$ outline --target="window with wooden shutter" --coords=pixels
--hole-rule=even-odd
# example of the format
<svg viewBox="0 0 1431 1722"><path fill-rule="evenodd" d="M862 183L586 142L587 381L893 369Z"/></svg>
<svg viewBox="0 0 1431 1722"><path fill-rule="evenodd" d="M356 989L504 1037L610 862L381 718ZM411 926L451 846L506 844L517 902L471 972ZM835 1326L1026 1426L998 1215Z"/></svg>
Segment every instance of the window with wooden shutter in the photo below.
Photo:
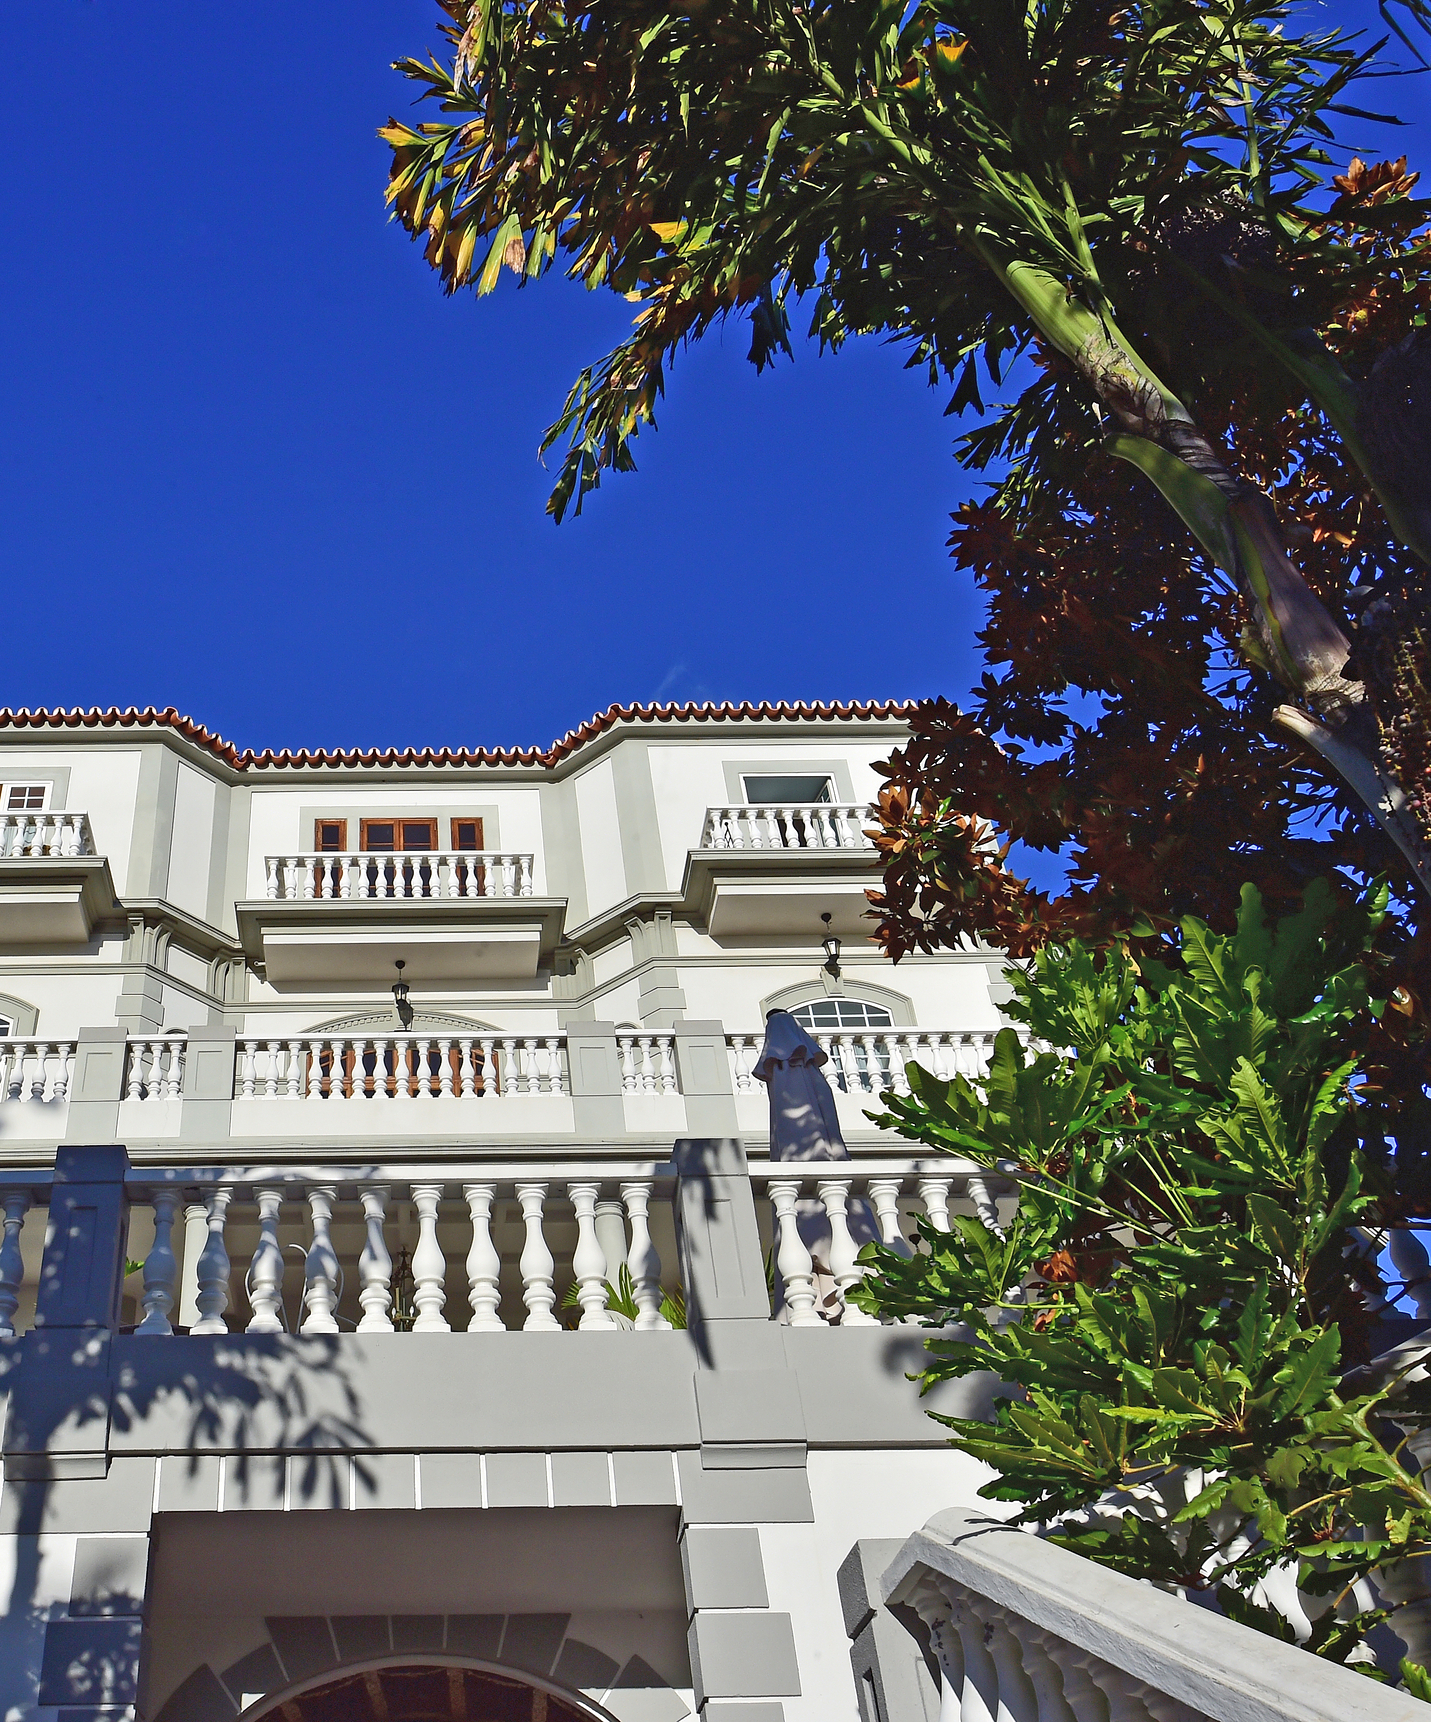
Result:
<svg viewBox="0 0 1431 1722"><path fill-rule="evenodd" d="M320 819L315 821L315 834L314 845L315 851L320 853L345 852L347 848L347 819Z"/></svg>
<svg viewBox="0 0 1431 1722"><path fill-rule="evenodd" d="M360 829L361 851L374 853L395 852L423 852L436 850L438 846L438 822L434 819L362 819Z"/></svg>
<svg viewBox="0 0 1431 1722"><path fill-rule="evenodd" d="M451 832L452 850L457 851L481 851L483 847L483 823L481 819L453 818L451 822Z"/></svg>

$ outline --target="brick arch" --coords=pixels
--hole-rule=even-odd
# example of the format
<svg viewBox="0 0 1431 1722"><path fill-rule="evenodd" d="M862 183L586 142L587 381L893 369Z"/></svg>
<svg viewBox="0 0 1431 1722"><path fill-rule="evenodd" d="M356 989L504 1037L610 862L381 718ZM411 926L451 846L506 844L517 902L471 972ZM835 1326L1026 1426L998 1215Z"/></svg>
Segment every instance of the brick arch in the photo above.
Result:
<svg viewBox="0 0 1431 1722"><path fill-rule="evenodd" d="M298 1693L321 1689L338 1679L391 1666L427 1665L485 1672L561 1698L580 1722L683 1722L690 1709L669 1682L638 1655L629 1655L624 1663L566 1632L569 1616L559 1614L393 1615L269 1617L262 1642L222 1670L201 1662L167 1698L152 1722L225 1722L242 1715L246 1722L349 1722L347 1716L290 1714L282 1706ZM374 1722L374 1718L357 1707L352 1722ZM550 1713L545 1722L570 1722L570 1717ZM486 1715L477 1707L469 1712L469 1722Z"/></svg>
<svg viewBox="0 0 1431 1722"><path fill-rule="evenodd" d="M409 1722L552 1722L616 1722L609 1711L584 1696L526 1671L442 1653L416 1653L350 1664L266 1696L243 1711L244 1722Z"/></svg>

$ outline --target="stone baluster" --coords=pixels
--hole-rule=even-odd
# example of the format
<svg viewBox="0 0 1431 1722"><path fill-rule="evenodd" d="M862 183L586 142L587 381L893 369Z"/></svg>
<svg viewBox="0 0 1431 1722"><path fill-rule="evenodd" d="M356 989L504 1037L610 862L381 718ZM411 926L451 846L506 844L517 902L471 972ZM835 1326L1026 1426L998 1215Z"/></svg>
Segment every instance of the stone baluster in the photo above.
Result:
<svg viewBox="0 0 1431 1722"><path fill-rule="evenodd" d="M980 1174L971 1174L967 1177L965 1186L968 1197L975 1209L976 1215L987 1230L998 1235L1002 1235L998 1220L997 1207L989 1193L986 1179Z"/></svg>
<svg viewBox="0 0 1431 1722"><path fill-rule="evenodd" d="M907 1065L917 1061L915 1037L908 1035L901 1036L891 1032L885 1038L888 1049L890 1062L889 1080L894 1091L901 1095L908 1095L911 1091L906 1069Z"/></svg>
<svg viewBox="0 0 1431 1722"><path fill-rule="evenodd" d="M501 1261L492 1236L492 1209L495 1196L495 1185L490 1183L463 1185L463 1193L468 1205L473 1235L466 1261L471 1315L466 1332L505 1331L499 1315Z"/></svg>
<svg viewBox="0 0 1431 1722"><path fill-rule="evenodd" d="M246 1329L250 1332L271 1333L285 1331L282 1301L284 1260L278 1241L278 1231L282 1200L282 1191L272 1188L258 1190L256 1196L259 1214L259 1238L248 1272L246 1289L252 1313Z"/></svg>
<svg viewBox="0 0 1431 1722"><path fill-rule="evenodd" d="M626 1260L632 1281L634 1299L639 1313L634 1324L637 1331L669 1329L671 1324L662 1314L661 1262L650 1233L649 1218L650 1185L646 1182L624 1182L620 1187L630 1225L631 1238Z"/></svg>
<svg viewBox="0 0 1431 1722"><path fill-rule="evenodd" d="M15 1320L24 1279L24 1265L21 1244L21 1232L31 1197L26 1190L8 1190L3 1192L3 1230L0 1234L0 1336L13 1336L16 1332Z"/></svg>
<svg viewBox="0 0 1431 1722"><path fill-rule="evenodd" d="M526 1331L558 1330L560 1324L552 1313L555 1304L554 1261L543 1234L543 1210L547 1187L546 1183L523 1183L516 1187L526 1234L519 1264L523 1285L523 1300L528 1313L523 1325Z"/></svg>
<svg viewBox="0 0 1431 1722"><path fill-rule="evenodd" d="M36 1049L36 1067L32 1087L32 1099L42 1103L47 1097L47 1088L50 1078L50 1043L38 1042Z"/></svg>
<svg viewBox="0 0 1431 1722"><path fill-rule="evenodd" d="M594 1221L597 1238L602 1248L605 1266L605 1279L610 1286L619 1287L623 1268L628 1268L628 1251L625 1212L621 1201L609 1197L598 1199L595 1204Z"/></svg>
<svg viewBox="0 0 1431 1722"><path fill-rule="evenodd" d="M394 1037L395 1081L394 1094L398 1099L409 1099L413 1097L413 1080L410 1055L412 1043L408 1037Z"/></svg>
<svg viewBox="0 0 1431 1722"><path fill-rule="evenodd" d="M524 1078L520 1091L528 1094L541 1092L541 1085L536 1052L537 1042L535 1038L526 1038L520 1043L523 1049L523 1058L522 1062Z"/></svg>
<svg viewBox="0 0 1431 1722"><path fill-rule="evenodd" d="M879 1325L878 1319L851 1302L848 1294L864 1279L863 1270L857 1262L858 1247L851 1233L848 1220L848 1204L851 1180L845 1177L822 1179L817 1186L818 1195L826 1211L831 1230L830 1272L837 1285L843 1326Z"/></svg>
<svg viewBox="0 0 1431 1722"><path fill-rule="evenodd" d="M416 1041L416 1091L419 1098L432 1097L432 1074L430 1068L430 1054L431 1042L424 1037Z"/></svg>
<svg viewBox="0 0 1431 1722"><path fill-rule="evenodd" d="M189 1330L192 1335L222 1334L229 1331L224 1317L229 1304L230 1259L226 1250L225 1231L227 1212L233 1196L232 1189L222 1187L214 1192L205 1206L205 1240L196 1264L196 1306L198 1317Z"/></svg>
<svg viewBox="0 0 1431 1722"><path fill-rule="evenodd" d="M617 1038L621 1077L621 1084L623 1093L632 1093L638 1090L638 1082L635 1067L635 1036L627 1034L618 1034Z"/></svg>
<svg viewBox="0 0 1431 1722"><path fill-rule="evenodd" d="M265 859L265 888L267 899L277 899L280 895L280 887L279 870L280 862L278 857L270 856Z"/></svg>
<svg viewBox="0 0 1431 1722"><path fill-rule="evenodd" d="M418 1216L419 1240L412 1258L412 1269L415 1283L414 1302L417 1312L412 1332L450 1332L451 1328L442 1313L446 1300L445 1287L446 1261L437 1237L438 1212L444 1189L439 1184L413 1187L412 1200Z"/></svg>
<svg viewBox="0 0 1431 1722"><path fill-rule="evenodd" d="M491 1096L499 1092L499 1079L495 1061L496 1055L496 1040L490 1036L479 1037L481 1057L480 1092L484 1096Z"/></svg>
<svg viewBox="0 0 1431 1722"><path fill-rule="evenodd" d="M930 1060L930 1067L934 1075L941 1080L949 1080L950 1070L946 1055L949 1043L949 1037L943 1034L931 1032L926 1037Z"/></svg>
<svg viewBox="0 0 1431 1722"><path fill-rule="evenodd" d="M817 1310L812 1258L799 1233L796 1214L799 1180L775 1180L769 1184L769 1193L774 1211L777 1240L776 1264L784 1289L784 1300L790 1312L790 1326L818 1326L823 1321Z"/></svg>
<svg viewBox="0 0 1431 1722"><path fill-rule="evenodd" d="M374 1054L374 1081L373 1094L374 1098L389 1098L388 1084L389 1080L387 1064L387 1042L385 1038L374 1038L372 1043Z"/></svg>
<svg viewBox="0 0 1431 1722"><path fill-rule="evenodd" d="M869 1195L879 1221L883 1241L888 1247L907 1258L912 1258L915 1252L901 1230L899 1208L900 1182L898 1178L870 1180L868 1186Z"/></svg>
<svg viewBox="0 0 1431 1722"><path fill-rule="evenodd" d="M135 1330L136 1334L170 1335L173 1331L167 1315L176 1302L177 1261L172 1245L172 1228L179 1195L174 1192L162 1191L153 1196L154 1239L144 1263L142 1305L145 1314Z"/></svg>
<svg viewBox="0 0 1431 1722"><path fill-rule="evenodd" d="M306 1334L338 1332L336 1313L339 1295L339 1266L330 1235L333 1205L337 1191L331 1187L314 1187L307 1192L311 1218L312 1237L305 1259L303 1304L307 1312L299 1330Z"/></svg>
<svg viewBox="0 0 1431 1722"><path fill-rule="evenodd" d="M64 1042L56 1044L56 1073L51 1091L51 1100L56 1101L67 1100L72 1073L74 1043Z"/></svg>
<svg viewBox="0 0 1431 1722"><path fill-rule="evenodd" d="M755 1086L750 1067L753 1060L753 1038L742 1035L730 1035L729 1040L732 1057L733 1080L736 1092L750 1092Z"/></svg>
<svg viewBox="0 0 1431 1722"><path fill-rule="evenodd" d="M950 1227L948 1205L952 1179L922 1175L918 1182L918 1191L928 1217L933 1226L940 1231L948 1231Z"/></svg>
<svg viewBox="0 0 1431 1722"><path fill-rule="evenodd" d="M476 1074L473 1061L474 1040L470 1037L463 1037L458 1040L458 1058L457 1081L453 1092L459 1098L464 1098L474 1094L476 1087Z"/></svg>
<svg viewBox="0 0 1431 1722"><path fill-rule="evenodd" d="M307 1085L306 1098L311 1102L318 1102L324 1098L324 1076L322 1060L323 1042L319 1039L313 1039L307 1043L305 1050L307 1069Z"/></svg>
<svg viewBox="0 0 1431 1722"><path fill-rule="evenodd" d="M575 1211L578 1237L573 1259L573 1272L578 1286L578 1299L582 1312L579 1323L580 1330L613 1330L618 1326L607 1307L606 1258L596 1231L595 1208L600 1186L594 1182L570 1183L568 1193Z"/></svg>
<svg viewBox="0 0 1431 1722"><path fill-rule="evenodd" d="M451 1053L453 1042L450 1038L438 1040L439 1064L438 1074L439 1082L439 1099L454 1099L454 1086Z"/></svg>
<svg viewBox="0 0 1431 1722"><path fill-rule="evenodd" d="M359 1300L363 1313L357 1325L357 1332L394 1332L390 1316L390 1285L393 1263L385 1242L384 1229L388 1191L380 1186L361 1190L360 1197L365 1226L365 1239L358 1263L360 1285Z"/></svg>
<svg viewBox="0 0 1431 1722"><path fill-rule="evenodd" d="M662 1093L677 1093L677 1084L674 1060L674 1037L670 1035L659 1035L657 1039L657 1050L660 1062L658 1085Z"/></svg>
<svg viewBox="0 0 1431 1722"><path fill-rule="evenodd" d="M977 1636L992 1666L992 1690L997 1700L996 1715L1006 1715L1014 1722L1057 1722L1059 1709L1047 1713L1041 1708L1040 1693L1029 1677L1019 1644L1002 1613L988 1606L985 1600L971 1595L965 1605L969 1619L967 1631Z"/></svg>
<svg viewBox="0 0 1431 1722"><path fill-rule="evenodd" d="M257 1062L259 1043L254 1040L245 1040L241 1045L239 1079L239 1089L240 1097L251 1098L255 1095L257 1079Z"/></svg>
<svg viewBox="0 0 1431 1722"><path fill-rule="evenodd" d="M130 1041L127 1050L127 1062L125 1099L135 1102L141 1098L143 1085L143 1074L142 1047L140 1043Z"/></svg>
<svg viewBox="0 0 1431 1722"><path fill-rule="evenodd" d="M1062 1670L1049 1654L1047 1633L1026 1623L1019 1628L1016 1646L1023 1670L1034 1692L1039 1722L1082 1722L1067 1694Z"/></svg>
<svg viewBox="0 0 1431 1722"><path fill-rule="evenodd" d="M863 1086L867 1092L877 1093L882 1089L885 1079L885 1072L880 1058L881 1044L883 1040L886 1059L889 1055L888 1037L878 1037L871 1032L864 1032L858 1037L866 1056Z"/></svg>

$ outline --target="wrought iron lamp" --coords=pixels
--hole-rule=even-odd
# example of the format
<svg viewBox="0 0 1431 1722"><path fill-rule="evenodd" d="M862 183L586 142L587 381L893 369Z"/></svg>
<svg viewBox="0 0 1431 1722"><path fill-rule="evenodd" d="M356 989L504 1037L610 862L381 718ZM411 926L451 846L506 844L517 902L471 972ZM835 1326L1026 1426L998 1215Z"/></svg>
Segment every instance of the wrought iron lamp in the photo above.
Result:
<svg viewBox="0 0 1431 1722"><path fill-rule="evenodd" d="M398 977L391 989L395 1000L396 1012L403 1029L410 1028L413 1018L413 1010L408 1001L409 987L403 978L403 971L406 965L404 960L398 958L394 965L398 973Z"/></svg>
<svg viewBox="0 0 1431 1722"><path fill-rule="evenodd" d="M821 919L826 929L826 935L821 943L826 956L825 969L834 978L839 979L839 960L842 944L841 939L830 930L832 915L828 911L821 914Z"/></svg>

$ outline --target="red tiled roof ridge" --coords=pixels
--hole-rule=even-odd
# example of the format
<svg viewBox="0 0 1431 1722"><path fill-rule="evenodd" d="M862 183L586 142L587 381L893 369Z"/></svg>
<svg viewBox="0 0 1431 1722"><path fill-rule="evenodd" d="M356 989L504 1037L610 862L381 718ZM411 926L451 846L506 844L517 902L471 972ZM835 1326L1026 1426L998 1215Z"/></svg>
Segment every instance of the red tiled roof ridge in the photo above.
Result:
<svg viewBox="0 0 1431 1722"><path fill-rule="evenodd" d="M91 728L158 726L169 727L235 768L354 765L455 765L460 766L553 765L621 721L705 721L725 719L830 720L881 720L900 717L912 711L917 701L730 702L614 704L571 730L545 750L534 748L424 749L242 750L174 708L0 708L0 727Z"/></svg>

